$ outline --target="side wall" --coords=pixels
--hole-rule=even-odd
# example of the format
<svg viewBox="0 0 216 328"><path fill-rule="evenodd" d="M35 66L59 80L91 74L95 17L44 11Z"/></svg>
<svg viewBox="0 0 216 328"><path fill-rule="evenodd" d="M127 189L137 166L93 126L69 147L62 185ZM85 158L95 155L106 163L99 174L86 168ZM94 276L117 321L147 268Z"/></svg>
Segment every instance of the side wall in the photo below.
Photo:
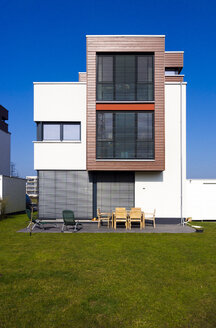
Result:
<svg viewBox="0 0 216 328"><path fill-rule="evenodd" d="M184 195L184 191L186 178L186 83L166 83L165 86L165 172L136 172L135 177L135 206L140 207L145 211L151 211L155 208L157 217L177 217L181 217L181 171L183 184L182 189ZM181 168L181 148L182 150L182 171ZM181 125L182 120L182 130L180 129ZM181 106L182 108L182 117L181 114ZM184 207L183 209L183 217L184 215Z"/></svg>
<svg viewBox="0 0 216 328"><path fill-rule="evenodd" d="M10 175L10 143L11 137L10 133L5 132L1 130L0 131L0 152L1 156L0 163L0 174L5 175Z"/></svg>
<svg viewBox="0 0 216 328"><path fill-rule="evenodd" d="M34 170L86 170L86 83L34 83L34 120L37 122L81 122L81 141L34 141Z"/></svg>
<svg viewBox="0 0 216 328"><path fill-rule="evenodd" d="M26 180L24 179L11 177L1 176L2 184L2 197L5 201L6 199L6 214L11 213L24 211L26 208L26 200L25 196L26 192Z"/></svg>

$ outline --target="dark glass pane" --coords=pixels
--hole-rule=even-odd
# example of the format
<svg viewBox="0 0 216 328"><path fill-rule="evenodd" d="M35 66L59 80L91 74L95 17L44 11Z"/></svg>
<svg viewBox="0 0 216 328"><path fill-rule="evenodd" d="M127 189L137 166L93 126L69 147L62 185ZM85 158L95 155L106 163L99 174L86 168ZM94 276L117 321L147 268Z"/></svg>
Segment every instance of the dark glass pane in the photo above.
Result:
<svg viewBox="0 0 216 328"><path fill-rule="evenodd" d="M137 82L153 82L153 58L154 57L145 55L143 56L138 56L137 63Z"/></svg>
<svg viewBox="0 0 216 328"><path fill-rule="evenodd" d="M101 84L98 83L97 86L97 100L101 100L108 101L113 100L113 84L109 83Z"/></svg>
<svg viewBox="0 0 216 328"><path fill-rule="evenodd" d="M137 139L140 140L150 141L153 140L153 113L147 112L143 112L145 113L138 113L137 116Z"/></svg>
<svg viewBox="0 0 216 328"><path fill-rule="evenodd" d="M97 158L100 159L108 159L113 158L113 142L102 141L98 141L97 144Z"/></svg>
<svg viewBox="0 0 216 328"><path fill-rule="evenodd" d="M135 72L135 56L133 55L116 55L115 62L115 96L116 94L115 100L121 100L125 101L129 100L135 100L135 79L136 81Z"/></svg>
<svg viewBox="0 0 216 328"><path fill-rule="evenodd" d="M112 140L113 138L113 114L111 113L98 113L97 118L97 140L100 141L105 141Z"/></svg>
<svg viewBox="0 0 216 328"><path fill-rule="evenodd" d="M153 84L142 83L138 83L137 86L137 100L142 101L140 100L150 101L154 100L153 88Z"/></svg>
<svg viewBox="0 0 216 328"><path fill-rule="evenodd" d="M113 82L113 56L98 56L98 82Z"/></svg>
<svg viewBox="0 0 216 328"><path fill-rule="evenodd" d="M154 159L154 142L152 141L137 141L137 158L140 159Z"/></svg>
<svg viewBox="0 0 216 328"><path fill-rule="evenodd" d="M115 158L134 158L135 156L135 113L129 113L116 113L115 116Z"/></svg>

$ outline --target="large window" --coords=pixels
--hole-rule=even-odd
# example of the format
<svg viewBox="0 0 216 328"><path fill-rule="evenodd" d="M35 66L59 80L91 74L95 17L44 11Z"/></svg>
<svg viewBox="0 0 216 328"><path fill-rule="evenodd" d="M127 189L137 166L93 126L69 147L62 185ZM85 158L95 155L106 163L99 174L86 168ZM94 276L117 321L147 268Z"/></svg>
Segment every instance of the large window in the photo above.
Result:
<svg viewBox="0 0 216 328"><path fill-rule="evenodd" d="M97 101L154 101L154 54L97 54Z"/></svg>
<svg viewBox="0 0 216 328"><path fill-rule="evenodd" d="M154 111L129 111L125 112L115 111L111 112L99 111L97 113L97 159L154 159Z"/></svg>
<svg viewBox="0 0 216 328"><path fill-rule="evenodd" d="M64 140L69 141L77 141L81 140L81 131L80 122L75 122L73 123L46 123L40 124L39 123L38 128L43 130L38 134L42 137L37 139L45 140L62 141Z"/></svg>

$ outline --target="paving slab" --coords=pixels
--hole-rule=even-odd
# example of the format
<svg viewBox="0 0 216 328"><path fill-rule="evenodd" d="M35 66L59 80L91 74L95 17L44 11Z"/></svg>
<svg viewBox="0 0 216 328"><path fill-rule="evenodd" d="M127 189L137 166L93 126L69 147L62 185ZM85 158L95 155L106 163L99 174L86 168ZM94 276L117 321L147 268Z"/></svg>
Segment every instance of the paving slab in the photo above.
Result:
<svg viewBox="0 0 216 328"><path fill-rule="evenodd" d="M88 223L82 223L78 231L74 232L72 227L68 231L66 230L65 229L64 233L192 233L196 230L186 225L176 224L158 224L154 229L152 225L146 225L145 229L140 230L139 226L135 226L130 230L126 230L124 225L119 225L116 230L112 228L108 228L106 225L102 225L99 229L96 222L92 222ZM53 225L49 225L47 224L43 230L43 228L35 227L32 233L61 233L61 230L62 224L58 224L57 227ZM19 232L29 233L29 229L25 228L18 231Z"/></svg>

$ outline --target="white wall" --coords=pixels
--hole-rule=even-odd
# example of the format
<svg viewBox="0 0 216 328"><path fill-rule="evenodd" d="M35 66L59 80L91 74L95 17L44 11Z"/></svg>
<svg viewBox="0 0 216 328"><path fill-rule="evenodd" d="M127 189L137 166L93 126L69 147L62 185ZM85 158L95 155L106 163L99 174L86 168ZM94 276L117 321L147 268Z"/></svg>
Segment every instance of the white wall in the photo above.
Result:
<svg viewBox="0 0 216 328"><path fill-rule="evenodd" d="M85 170L86 168L86 84L79 82L74 83L70 82L71 83L34 83L34 120L37 122L41 121L44 122L54 121L58 122L71 121L76 121L81 122L81 142L57 141L50 141L34 142L34 169L37 170Z"/></svg>
<svg viewBox="0 0 216 328"><path fill-rule="evenodd" d="M186 180L186 193L185 197L186 217L192 217L193 220L216 220L216 180L192 179L194 180Z"/></svg>
<svg viewBox="0 0 216 328"><path fill-rule="evenodd" d="M166 83L165 86L165 171L161 172L136 172L135 177L135 206L140 207L145 211L151 211L156 207L156 217L181 217L181 139L182 143L183 164L182 169L183 181L186 181L186 83ZM180 129L181 115L181 103L182 105L182 135ZM186 188L184 184L182 188Z"/></svg>
<svg viewBox="0 0 216 328"><path fill-rule="evenodd" d="M25 196L26 192L25 191L26 185L26 181L27 180L13 177L2 176L1 174L0 179L0 198L2 198L7 201L6 202L6 213L12 213L17 212L24 211L26 207L26 201Z"/></svg>
<svg viewBox="0 0 216 328"><path fill-rule="evenodd" d="M7 133L1 130L0 131L0 174L5 175L10 175L10 141L11 137L10 133Z"/></svg>

